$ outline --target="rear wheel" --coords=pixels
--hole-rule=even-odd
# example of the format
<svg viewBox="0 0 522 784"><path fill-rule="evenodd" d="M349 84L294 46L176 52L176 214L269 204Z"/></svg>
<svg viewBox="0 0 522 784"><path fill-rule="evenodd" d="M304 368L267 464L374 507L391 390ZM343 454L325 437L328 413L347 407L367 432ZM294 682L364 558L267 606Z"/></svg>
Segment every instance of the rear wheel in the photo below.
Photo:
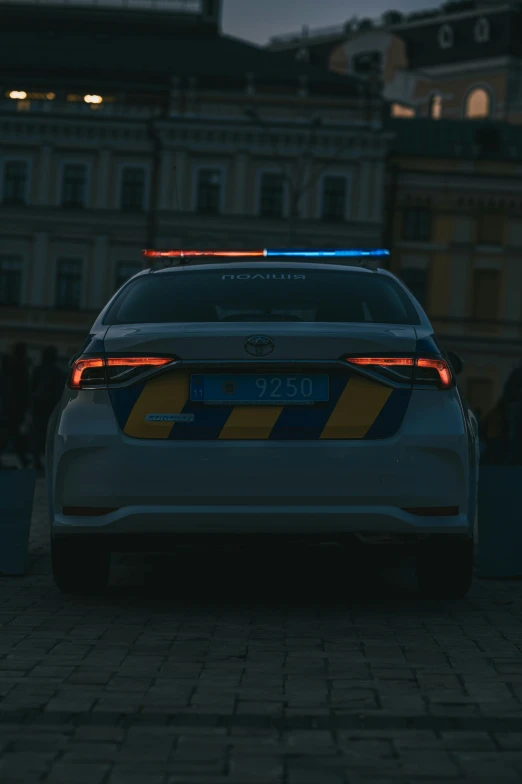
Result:
<svg viewBox="0 0 522 784"><path fill-rule="evenodd" d="M422 545L417 556L417 575L419 588L422 593L429 598L456 599L464 597L471 587L473 576L473 542L472 538L449 535L441 535L428 538Z"/></svg>
<svg viewBox="0 0 522 784"><path fill-rule="evenodd" d="M56 586L64 593L95 593L102 592L107 586L109 578L111 557L109 551L100 547L87 546L83 543L61 539L51 539L51 554L53 575Z"/></svg>

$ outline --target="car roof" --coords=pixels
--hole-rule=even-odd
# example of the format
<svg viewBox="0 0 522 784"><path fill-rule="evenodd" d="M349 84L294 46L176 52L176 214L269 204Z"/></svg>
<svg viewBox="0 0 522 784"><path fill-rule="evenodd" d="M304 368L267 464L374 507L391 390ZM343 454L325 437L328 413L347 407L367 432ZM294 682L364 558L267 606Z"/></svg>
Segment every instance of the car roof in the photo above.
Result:
<svg viewBox="0 0 522 784"><path fill-rule="evenodd" d="M375 273L378 270L355 264L352 265L344 263L340 264L332 264L317 262L310 262L305 258L292 261L285 260L279 261L252 261L245 257L244 261L204 263L196 262L180 265L170 265L156 269L152 268L148 271L155 274L176 273L190 271L202 271L243 269L246 267L257 270L277 268L292 269L305 267L312 270L324 270L337 271L341 270L351 272Z"/></svg>

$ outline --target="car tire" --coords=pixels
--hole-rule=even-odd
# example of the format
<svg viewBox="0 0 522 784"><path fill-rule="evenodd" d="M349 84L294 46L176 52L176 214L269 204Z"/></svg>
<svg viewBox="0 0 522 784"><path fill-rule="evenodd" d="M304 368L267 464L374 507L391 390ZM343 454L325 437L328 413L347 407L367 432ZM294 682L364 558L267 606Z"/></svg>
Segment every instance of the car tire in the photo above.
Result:
<svg viewBox="0 0 522 784"><path fill-rule="evenodd" d="M111 553L102 547L94 547L66 539L51 539L51 554L53 578L58 589L64 593L99 593L105 590L109 581Z"/></svg>
<svg viewBox="0 0 522 784"><path fill-rule="evenodd" d="M423 595L429 598L444 599L458 599L464 597L470 589L473 577L474 546L472 537L463 537L452 535L432 536L423 543L417 555L417 576L419 589Z"/></svg>

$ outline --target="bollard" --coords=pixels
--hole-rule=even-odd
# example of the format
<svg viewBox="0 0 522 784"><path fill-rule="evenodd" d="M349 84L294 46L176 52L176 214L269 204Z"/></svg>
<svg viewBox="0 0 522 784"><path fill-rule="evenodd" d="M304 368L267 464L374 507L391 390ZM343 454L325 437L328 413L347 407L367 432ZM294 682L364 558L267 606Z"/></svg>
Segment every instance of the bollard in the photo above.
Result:
<svg viewBox="0 0 522 784"><path fill-rule="evenodd" d="M35 486L37 473L32 469L0 470L0 574L9 575L24 575L27 563L29 540Z"/></svg>
<svg viewBox="0 0 522 784"><path fill-rule="evenodd" d="M478 513L478 571L480 577L499 578L513 578L522 577L522 505L520 501L522 482L522 466L506 466L484 465L480 469Z"/></svg>

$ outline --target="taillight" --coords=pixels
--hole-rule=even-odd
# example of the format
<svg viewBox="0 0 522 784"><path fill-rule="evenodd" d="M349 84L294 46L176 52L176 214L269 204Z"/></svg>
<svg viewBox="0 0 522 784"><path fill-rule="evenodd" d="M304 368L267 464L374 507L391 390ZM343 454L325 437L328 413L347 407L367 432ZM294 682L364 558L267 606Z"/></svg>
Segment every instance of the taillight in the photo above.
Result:
<svg viewBox="0 0 522 784"><path fill-rule="evenodd" d="M81 359L76 360L72 368L69 380L69 386L73 389L81 389L83 385L102 385L106 382L104 360L100 358L89 358Z"/></svg>
<svg viewBox="0 0 522 784"><path fill-rule="evenodd" d="M129 383L153 368L164 366L173 362L174 357L107 357L105 358L80 358L75 361L71 370L68 384L70 388L75 389L105 387L109 385L115 385Z"/></svg>
<svg viewBox="0 0 522 784"><path fill-rule="evenodd" d="M419 358L416 361L415 380L416 384L435 384L442 389L447 389L453 386L453 380L451 371L447 362L443 359Z"/></svg>
<svg viewBox="0 0 522 784"><path fill-rule="evenodd" d="M365 367L373 373L381 378L396 384L406 384L410 387L413 381L414 365L414 359L410 357L384 357L348 357L346 358L349 363Z"/></svg>
<svg viewBox="0 0 522 784"><path fill-rule="evenodd" d="M415 387L435 387L441 389L450 389L454 383L453 377L449 365L445 360L440 358L415 357L346 357L347 363L366 367L386 379L400 383L412 382Z"/></svg>

